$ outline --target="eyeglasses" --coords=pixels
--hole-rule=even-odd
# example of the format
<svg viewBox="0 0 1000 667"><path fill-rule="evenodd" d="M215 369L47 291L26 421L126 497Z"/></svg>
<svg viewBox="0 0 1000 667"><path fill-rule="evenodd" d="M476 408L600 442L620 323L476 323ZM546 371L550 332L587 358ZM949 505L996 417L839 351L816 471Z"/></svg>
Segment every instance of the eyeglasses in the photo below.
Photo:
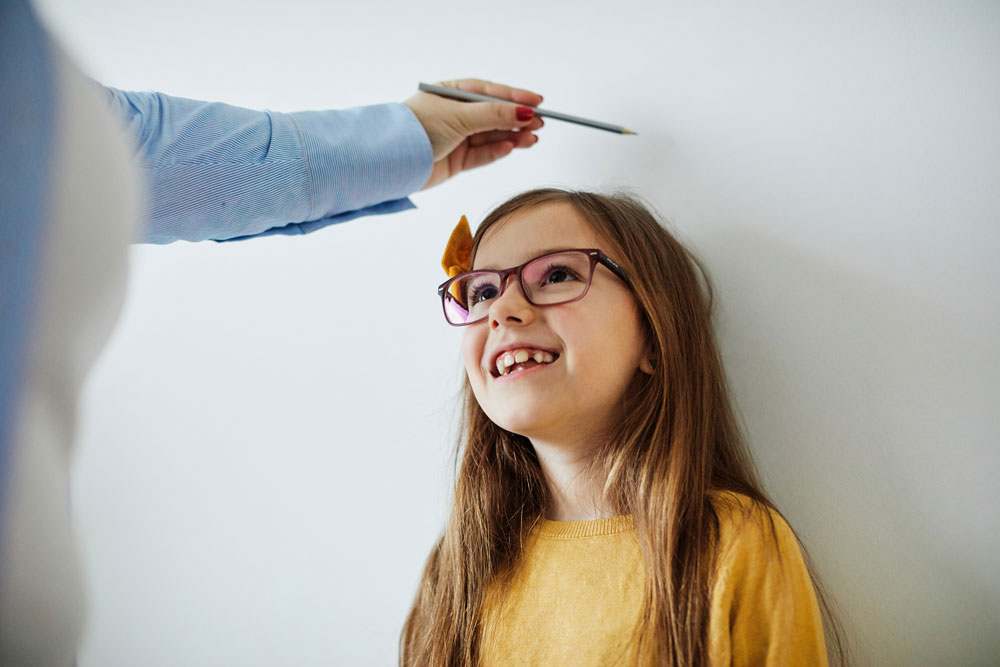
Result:
<svg viewBox="0 0 1000 667"><path fill-rule="evenodd" d="M547 253L516 267L502 270L478 270L457 275L438 287L446 320L453 326L471 325L487 318L490 305L505 292L509 275L516 275L523 295L528 302L536 306L550 306L573 302L582 299L589 289L596 266L600 262L628 285L629 281L625 272L620 266L598 249L572 249Z"/></svg>

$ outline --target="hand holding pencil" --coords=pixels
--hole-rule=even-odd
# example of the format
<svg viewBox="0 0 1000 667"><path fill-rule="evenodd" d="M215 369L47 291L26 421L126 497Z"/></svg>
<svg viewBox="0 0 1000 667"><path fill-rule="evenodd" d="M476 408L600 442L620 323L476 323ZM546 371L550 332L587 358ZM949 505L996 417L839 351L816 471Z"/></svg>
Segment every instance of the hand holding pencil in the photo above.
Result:
<svg viewBox="0 0 1000 667"><path fill-rule="evenodd" d="M422 189L432 187L463 171L488 164L507 155L515 148L527 148L538 142L534 132L545 124L532 109L542 102L542 96L533 92L477 79L461 79L438 84L456 91L489 96L492 101L462 102L426 92L420 92L403 102L411 109L426 131L432 147L434 163L430 177Z"/></svg>
<svg viewBox="0 0 1000 667"><path fill-rule="evenodd" d="M626 135L634 135L638 133L621 126L545 109L536 108L533 109L535 115L541 117L548 117L572 123ZM419 90L454 99L473 102L496 102L504 100L491 96L448 87L440 85L419 83Z"/></svg>

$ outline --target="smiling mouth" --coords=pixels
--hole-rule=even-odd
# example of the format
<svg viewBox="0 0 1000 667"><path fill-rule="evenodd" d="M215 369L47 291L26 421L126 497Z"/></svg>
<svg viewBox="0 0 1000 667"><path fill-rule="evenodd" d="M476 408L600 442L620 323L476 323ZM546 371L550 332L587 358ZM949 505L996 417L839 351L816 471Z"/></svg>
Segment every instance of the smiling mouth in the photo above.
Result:
<svg viewBox="0 0 1000 667"><path fill-rule="evenodd" d="M523 349L509 350L499 355L491 371L492 377L497 378L512 375L527 369L542 365L548 365L558 359L559 355L547 351L525 348Z"/></svg>

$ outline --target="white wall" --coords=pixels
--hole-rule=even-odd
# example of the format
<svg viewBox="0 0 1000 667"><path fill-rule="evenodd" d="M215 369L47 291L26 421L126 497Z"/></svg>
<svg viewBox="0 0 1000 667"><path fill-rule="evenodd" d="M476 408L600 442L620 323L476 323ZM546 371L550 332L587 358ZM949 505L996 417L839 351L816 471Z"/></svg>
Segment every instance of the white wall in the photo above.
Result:
<svg viewBox="0 0 1000 667"><path fill-rule="evenodd" d="M844 612L860 665L986 665L1000 657L1000 543L998 539L1000 270L995 256L1000 245L1000 5L994 2L766 3L563 2L474 6L467 2L272 3L228 0L43 0L42 12L88 73L109 84L280 110L345 106L404 99L419 81L474 75L530 87L546 95L546 107L632 126L640 136L622 137L550 121L534 149L415 197L419 210L351 223L303 238L134 248L131 292L119 328L90 382L75 472L75 510L91 593L90 625L79 663L84 667L386 665L395 659L398 634L424 560L445 515L459 335L443 323L434 292L444 240L462 212L474 221L512 192L547 183L589 187L630 186L652 202L707 261L719 289L721 340L735 394L768 486L804 539Z"/></svg>

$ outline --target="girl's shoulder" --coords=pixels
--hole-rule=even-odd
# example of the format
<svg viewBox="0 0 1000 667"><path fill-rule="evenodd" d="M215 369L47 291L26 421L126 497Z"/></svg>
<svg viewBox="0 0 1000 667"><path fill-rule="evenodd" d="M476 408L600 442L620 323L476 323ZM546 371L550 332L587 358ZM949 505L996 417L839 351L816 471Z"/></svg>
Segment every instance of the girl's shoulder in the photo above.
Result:
<svg viewBox="0 0 1000 667"><path fill-rule="evenodd" d="M711 504L719 521L718 552L720 566L727 561L756 562L762 564L776 558L780 561L784 557L802 558L800 545L794 532L785 519L777 510L760 501L743 494L731 491L717 491L710 494Z"/></svg>
<svg viewBox="0 0 1000 667"><path fill-rule="evenodd" d="M712 602L709 635L710 651L719 664L803 664L825 666L827 661L821 614L810 574L796 535L779 511L764 503L742 494L727 491L712 494L711 501L719 520L718 542L711 595Z"/></svg>

